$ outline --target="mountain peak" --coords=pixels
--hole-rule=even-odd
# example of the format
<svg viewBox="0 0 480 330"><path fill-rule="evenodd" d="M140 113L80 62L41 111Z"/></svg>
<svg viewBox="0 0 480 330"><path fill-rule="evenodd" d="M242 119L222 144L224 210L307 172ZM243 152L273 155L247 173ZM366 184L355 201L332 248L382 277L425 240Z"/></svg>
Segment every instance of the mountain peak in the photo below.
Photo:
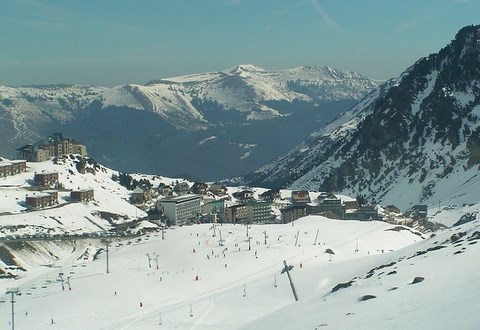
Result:
<svg viewBox="0 0 480 330"><path fill-rule="evenodd" d="M239 75L245 72L252 73L263 73L267 72L267 70L257 66L250 64L240 64L233 67L227 69L223 71L224 73L231 74Z"/></svg>
<svg viewBox="0 0 480 330"><path fill-rule="evenodd" d="M463 28L459 30L455 37L455 40L457 40L467 44L473 45L480 46L480 25L471 25Z"/></svg>

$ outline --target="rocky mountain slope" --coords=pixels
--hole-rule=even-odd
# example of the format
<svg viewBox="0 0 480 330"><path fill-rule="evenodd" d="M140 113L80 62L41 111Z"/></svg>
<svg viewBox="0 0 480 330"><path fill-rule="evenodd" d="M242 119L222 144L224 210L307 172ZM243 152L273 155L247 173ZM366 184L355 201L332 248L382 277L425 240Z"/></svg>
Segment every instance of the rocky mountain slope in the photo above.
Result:
<svg viewBox="0 0 480 330"><path fill-rule="evenodd" d="M90 155L109 166L125 171L152 172L168 175L187 174L208 179L216 179L247 172L265 163L277 155L287 151L300 141L303 137L345 110L379 84L357 73L337 70L326 67L303 67L277 71L267 70L250 65L239 65L222 71L156 80L144 85L132 84L110 88L93 86L56 86L14 87L0 86L0 139L0 153L12 159L15 155L15 149L26 143L32 142L58 131L78 139L88 146ZM120 145L118 135L123 137ZM282 132L282 142L278 137Z"/></svg>
<svg viewBox="0 0 480 330"><path fill-rule="evenodd" d="M391 203L404 208L417 203L423 203L440 206L449 203L476 203L478 194L480 151L480 26L469 26L460 30L453 41L437 53L419 60L399 77L388 82L367 96L353 108L322 129L309 137L287 154L247 176L245 181L257 185L318 189L322 191L339 191L353 196L360 194L383 203Z"/></svg>

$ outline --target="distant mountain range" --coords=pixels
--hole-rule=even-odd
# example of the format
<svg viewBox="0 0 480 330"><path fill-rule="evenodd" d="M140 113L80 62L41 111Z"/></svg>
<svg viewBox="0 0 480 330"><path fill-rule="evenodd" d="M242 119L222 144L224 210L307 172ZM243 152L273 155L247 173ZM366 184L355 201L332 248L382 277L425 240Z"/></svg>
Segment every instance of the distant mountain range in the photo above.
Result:
<svg viewBox="0 0 480 330"><path fill-rule="evenodd" d="M364 195L368 199L405 208L415 203L424 203L433 206L460 203L478 203L480 180L479 172L480 156L480 26L469 26L460 30L453 41L439 52L419 60L399 77L387 82L368 95L359 103L326 126L312 134L291 151L258 170L251 173L244 178L244 182L259 186L282 187L326 191L336 191L353 196Z"/></svg>
<svg viewBox="0 0 480 330"><path fill-rule="evenodd" d="M377 87L379 83L357 73L338 70L326 67L304 67L276 71L263 69L252 65L239 65L226 70L151 81L145 85L130 84L111 88L92 86L64 86L0 87L0 154L13 159L16 149L24 144L36 141L55 132L61 132L86 144L90 155L109 166L122 171L157 173L173 176L179 175L214 180L245 173L258 167L294 147L304 137L320 127L354 104L366 94Z"/></svg>

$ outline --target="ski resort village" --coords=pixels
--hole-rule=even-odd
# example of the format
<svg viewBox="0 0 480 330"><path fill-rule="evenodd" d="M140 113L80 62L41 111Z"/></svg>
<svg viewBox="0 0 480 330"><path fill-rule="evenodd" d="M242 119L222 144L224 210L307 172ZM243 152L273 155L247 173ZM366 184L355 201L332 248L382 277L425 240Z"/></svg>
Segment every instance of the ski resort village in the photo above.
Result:
<svg viewBox="0 0 480 330"><path fill-rule="evenodd" d="M108 169L86 155L86 147L57 133L42 141L17 149L20 160L1 159L0 250L1 328L32 329L192 329L290 329L294 319L301 329L340 328L419 328L432 321L421 315L443 311L435 317L435 328L452 328L460 323L471 329L477 322L474 311L480 295L469 287L478 282L479 231L478 221L450 211L449 216L467 225L449 228L436 220L441 219L442 210L436 209L433 217L426 205L415 205L403 212L393 205L378 205L369 200L369 196L346 196L328 192L265 189L257 187L231 187L218 182L204 183L144 174L127 174ZM471 279L455 284L460 269L457 263L466 264L460 271ZM448 310L452 303L462 303L461 310ZM447 289L443 287L445 280L455 283ZM72 145L84 154L71 153ZM48 154L45 160L38 152Z"/></svg>
<svg viewBox="0 0 480 330"><path fill-rule="evenodd" d="M282 190L245 187L227 187L221 183L190 182L183 179L173 179L150 175L117 173L100 165L93 159L86 157L86 147L72 139L64 138L62 133L55 133L47 139L17 149L19 159L15 160L2 159L0 163L0 174L3 180L2 188L15 191L10 203L5 202L2 214L13 215L11 207L19 214L43 212L81 202L95 204L95 190L100 193L113 183L122 187L123 200L130 203L130 208L138 209L136 216L130 220L137 222L147 221L161 227L176 225L180 226L205 223L258 224L283 224L292 222L308 215L319 215L332 219L340 220L383 221L393 224L400 224L424 231L442 225L427 221L427 205L415 205L403 214L396 205L379 206L368 201L368 196L359 196L353 197L337 195L331 192L314 192L294 190ZM98 188L99 173L110 174L109 181ZM75 176L84 176L88 174L93 175L95 184L84 178L82 183L75 180ZM100 230L97 234L105 234L110 232L99 225ZM78 149L81 154L71 152ZM5 198L11 197L6 193Z"/></svg>
<svg viewBox="0 0 480 330"><path fill-rule="evenodd" d="M202 330L473 329L480 329L480 27L457 19L456 13L479 13L480 5L473 1L439 1L432 3L377 2L305 1L236 1L118 1L112 6L70 1L4 1L1 13L5 32L0 67L4 68L0 85L0 330L148 330L153 329ZM361 69L365 54L375 55L369 62L375 71L399 70L394 77L385 71L378 81L354 71L305 64L324 61ZM263 67L236 62L254 59ZM73 84L56 84L60 77ZM453 36L452 28L462 26Z"/></svg>

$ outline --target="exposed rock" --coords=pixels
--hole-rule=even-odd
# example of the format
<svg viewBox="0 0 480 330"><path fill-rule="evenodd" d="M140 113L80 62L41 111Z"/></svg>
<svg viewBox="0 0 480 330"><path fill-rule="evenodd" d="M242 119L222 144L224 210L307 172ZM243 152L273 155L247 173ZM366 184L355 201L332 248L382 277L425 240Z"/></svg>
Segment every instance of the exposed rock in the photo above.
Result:
<svg viewBox="0 0 480 330"><path fill-rule="evenodd" d="M418 276L417 278L416 276L410 284L416 284L421 282L424 281L425 278L423 277Z"/></svg>
<svg viewBox="0 0 480 330"><path fill-rule="evenodd" d="M364 301L376 298L376 296L374 295L365 295L361 297L360 296L359 301Z"/></svg>

